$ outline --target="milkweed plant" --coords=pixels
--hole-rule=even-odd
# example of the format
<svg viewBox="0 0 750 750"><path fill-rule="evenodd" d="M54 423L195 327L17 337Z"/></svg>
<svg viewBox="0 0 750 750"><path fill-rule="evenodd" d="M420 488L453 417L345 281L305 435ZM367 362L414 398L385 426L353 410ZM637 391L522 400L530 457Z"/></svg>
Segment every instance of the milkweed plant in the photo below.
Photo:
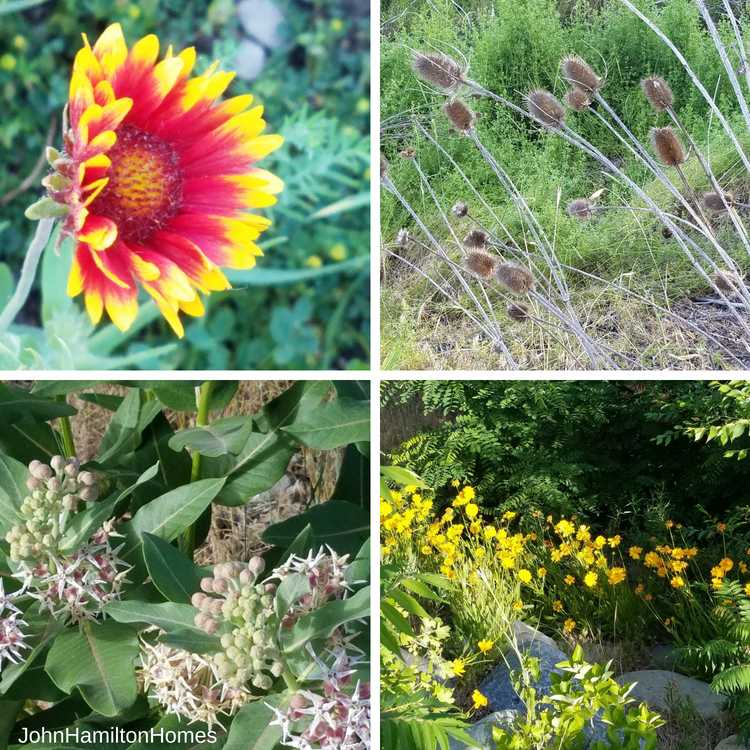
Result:
<svg viewBox="0 0 750 750"><path fill-rule="evenodd" d="M81 395L114 412L95 461L82 462L76 455L69 418L75 411L63 397L82 384L45 381L31 391L0 383L0 412L16 436L0 444L0 744L13 747L48 741L82 742L87 746L171 746L175 740L257 750L287 747L362 750L370 747L369 608L369 501L366 495L369 436L369 396L365 386L348 381L334 390L330 381L297 382L255 414L209 420L209 414L231 401L238 383L131 383L126 397ZM248 560L232 560L201 568L192 555L208 532L213 507L242 505L280 480L298 445L340 453L340 473L331 499L264 530L267 551ZM196 426L174 431L164 412L167 407L181 412L197 411ZM49 423L58 419L60 433Z"/></svg>

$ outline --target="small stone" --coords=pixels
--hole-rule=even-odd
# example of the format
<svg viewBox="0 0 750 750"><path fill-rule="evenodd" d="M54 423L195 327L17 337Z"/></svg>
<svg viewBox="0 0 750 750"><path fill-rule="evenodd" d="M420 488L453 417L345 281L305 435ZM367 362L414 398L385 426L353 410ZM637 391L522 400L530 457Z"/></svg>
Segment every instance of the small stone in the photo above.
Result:
<svg viewBox="0 0 750 750"><path fill-rule="evenodd" d="M241 23L247 33L262 45L272 49L282 46L285 40L279 32L279 27L285 20L284 15L277 5L271 0L244 0L237 5L237 12Z"/></svg>
<svg viewBox="0 0 750 750"><path fill-rule="evenodd" d="M737 735L734 735L723 740L716 746L715 750L748 750L748 746L744 744L738 744Z"/></svg>
<svg viewBox="0 0 750 750"><path fill-rule="evenodd" d="M259 44L248 39L243 39L240 43L235 58L234 65L238 77L244 80L254 80L262 71L265 63L266 55L263 47Z"/></svg>
<svg viewBox="0 0 750 750"><path fill-rule="evenodd" d="M557 648L556 642L550 637L545 635L531 626L519 620L513 622L513 629L517 645L521 647L534 641L541 642L546 644L553 648Z"/></svg>
<svg viewBox="0 0 750 750"><path fill-rule="evenodd" d="M664 670L642 670L624 674L614 679L620 684L637 683L629 695L638 703L645 701L656 711L665 711L669 709L668 699L691 698L698 713L705 718L716 718L720 716L722 706L725 700L723 695L711 692L710 684L670 671Z"/></svg>

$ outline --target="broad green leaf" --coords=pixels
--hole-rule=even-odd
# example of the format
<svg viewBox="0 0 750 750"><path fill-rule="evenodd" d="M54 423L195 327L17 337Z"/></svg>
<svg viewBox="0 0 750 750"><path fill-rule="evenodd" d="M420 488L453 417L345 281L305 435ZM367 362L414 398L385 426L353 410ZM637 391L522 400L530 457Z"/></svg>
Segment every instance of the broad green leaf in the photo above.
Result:
<svg viewBox="0 0 750 750"><path fill-rule="evenodd" d="M363 544L352 561L347 574L347 580L351 582L360 581L365 581L369 583L370 579L371 555L371 539L368 537Z"/></svg>
<svg viewBox="0 0 750 750"><path fill-rule="evenodd" d="M106 716L114 716L134 703L137 696L137 688L134 665L139 652L138 639L134 629L109 619L99 623L85 622L82 629L74 628L67 629L58 635L47 656L46 670L60 689L68 694L76 686L88 704L96 711Z"/></svg>
<svg viewBox="0 0 750 750"><path fill-rule="evenodd" d="M100 380L38 380L32 388L31 392L39 396L53 397L79 391L97 386L104 382Z"/></svg>
<svg viewBox="0 0 750 750"><path fill-rule="evenodd" d="M397 632L414 637L414 632L408 621L393 605L386 601L381 601L380 606L381 611L384 617L390 622Z"/></svg>
<svg viewBox="0 0 750 750"><path fill-rule="evenodd" d="M204 427L188 428L177 433L169 440L169 447L175 451L179 451L187 446L205 456L216 457L227 454L237 455L246 443L253 429L253 417L239 416L214 421Z"/></svg>
<svg viewBox="0 0 750 750"><path fill-rule="evenodd" d="M338 627L347 622L357 619L370 617L371 598L370 586L365 586L347 599L329 602L319 609L305 616L296 622L283 644L283 652L289 654L302 647L314 638L326 638Z"/></svg>
<svg viewBox="0 0 750 750"><path fill-rule="evenodd" d="M181 649L200 654L212 652L217 652L222 650L220 637L216 635L210 635L201 630L184 628L179 628L167 633L163 634L158 637L159 642L171 647Z"/></svg>
<svg viewBox="0 0 750 750"><path fill-rule="evenodd" d="M154 728L156 744L149 741L137 742L129 746L126 750L200 750L221 750L225 745L227 738L227 731L222 726L214 724L211 733L204 722L191 722L186 718L172 714L168 714L158 722ZM162 743L159 739L160 731L166 739ZM167 739L173 740L167 743Z"/></svg>
<svg viewBox="0 0 750 750"><path fill-rule="evenodd" d="M336 484L330 500L338 500L350 502L366 509L370 508L370 479L369 475L370 461L353 445L347 445Z"/></svg>
<svg viewBox="0 0 750 750"><path fill-rule="evenodd" d="M204 458L204 476L222 476L227 478L226 484L216 499L217 503L230 506L243 505L253 496L268 489L281 479L294 453L295 440L284 432L282 428L315 408L330 389L330 381L297 381L292 387L267 404L255 418L256 431L252 432L244 446L236 457L225 456Z"/></svg>
<svg viewBox="0 0 750 750"><path fill-rule="evenodd" d="M27 466L8 456L0 454L0 535L3 536L15 524L23 523L19 511L24 499L29 493L25 482L30 476Z"/></svg>
<svg viewBox="0 0 750 750"><path fill-rule="evenodd" d="M390 591L389 595L389 599L391 599L403 609L411 614L421 617L429 618L430 616L418 602L416 599L407 593L396 588Z"/></svg>
<svg viewBox="0 0 750 750"><path fill-rule="evenodd" d="M334 380L333 383L339 397L348 397L357 400L366 401L370 401L370 382L366 380Z"/></svg>
<svg viewBox="0 0 750 750"><path fill-rule="evenodd" d="M65 416L74 416L78 411L68 404L56 401L52 399L35 395L23 388L5 383L0 382L0 419L4 426L25 416L33 417L36 421L46 421Z"/></svg>
<svg viewBox="0 0 750 750"><path fill-rule="evenodd" d="M280 706L283 694L275 694L249 704L242 708L235 717L229 732L229 736L224 750L271 750L276 747L282 737L281 728L277 725L269 725L276 715L269 706Z"/></svg>
<svg viewBox="0 0 750 750"><path fill-rule="evenodd" d="M148 624L156 626L167 632L183 629L199 630L194 626L194 617L199 611L191 605L168 602L160 603L151 603L135 600L109 602L103 609L115 620L120 623Z"/></svg>
<svg viewBox="0 0 750 750"><path fill-rule="evenodd" d="M116 412L124 399L124 397L115 395L98 393L78 393L77 398L99 406L109 411Z"/></svg>
<svg viewBox="0 0 750 750"><path fill-rule="evenodd" d="M340 398L334 401L324 404L306 415L297 419L283 429L305 445L316 450L331 450L346 444L370 440L370 402L356 400L349 398Z"/></svg>
<svg viewBox="0 0 750 750"><path fill-rule="evenodd" d="M406 486L413 485L419 488L426 488L428 487L418 475L412 471L399 466L381 466L380 471L385 477L402 486ZM386 499L389 499L390 495L386 495Z"/></svg>
<svg viewBox="0 0 750 750"><path fill-rule="evenodd" d="M42 460L48 463L50 458L62 452L57 439L58 434L54 431L49 423L35 421L32 417L26 416L6 426L0 433L0 451L28 465L34 459Z"/></svg>
<svg viewBox="0 0 750 750"><path fill-rule="evenodd" d="M200 580L204 577L199 567L190 560L174 546L157 536L144 531L142 535L143 547L143 554L150 578L156 587L170 602L181 603L190 603L191 595L200 590Z"/></svg>
<svg viewBox="0 0 750 750"><path fill-rule="evenodd" d="M274 604L276 613L280 623L291 606L291 605L310 592L310 584L306 573L302 572L298 573L294 573L284 579L278 587Z"/></svg>
<svg viewBox="0 0 750 750"><path fill-rule="evenodd" d="M308 524L312 526L314 547L328 544L339 554L355 554L370 535L370 523L369 512L352 503L336 501L329 501L321 505L314 506L303 513L271 526L264 531L261 538L267 543L283 547L289 545Z"/></svg>
<svg viewBox="0 0 750 750"><path fill-rule="evenodd" d="M24 700L8 701L10 700L0 700L0 748L7 748L9 739L16 721L16 718L24 704Z"/></svg>
<svg viewBox="0 0 750 750"><path fill-rule="evenodd" d="M74 517L67 527L60 545L62 552L77 549L107 520L116 515L115 510L139 485L152 479L156 474L159 467L157 463L141 475L134 484L108 499L94 504Z"/></svg>
<svg viewBox="0 0 750 750"><path fill-rule="evenodd" d="M196 380L181 380L177 381L155 380L138 380L134 381L121 381L125 385L151 391L162 404L173 411L192 412L197 411L197 396L196 389L202 385L204 381ZM238 381L228 380L215 381L212 393L209 411L215 411L228 405L236 393L238 386Z"/></svg>
<svg viewBox="0 0 750 750"><path fill-rule="evenodd" d="M146 401L145 396L140 389L130 389L123 401L115 413L112 421L100 444L99 463L106 466L109 462L118 461L122 455L133 451L140 445L142 432L161 411L162 405L158 400L152 401Z"/></svg>

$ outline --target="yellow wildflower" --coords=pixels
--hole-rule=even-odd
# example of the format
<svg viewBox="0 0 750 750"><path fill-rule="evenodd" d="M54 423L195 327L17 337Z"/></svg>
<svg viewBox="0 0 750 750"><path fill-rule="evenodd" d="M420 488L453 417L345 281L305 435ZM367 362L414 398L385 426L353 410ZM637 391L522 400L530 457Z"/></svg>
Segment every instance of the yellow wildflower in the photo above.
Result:
<svg viewBox="0 0 750 750"><path fill-rule="evenodd" d="M639 584L636 588L634 592L638 595L642 593L644 589L644 586Z"/></svg>
<svg viewBox="0 0 750 750"><path fill-rule="evenodd" d="M520 600L513 603L512 606L513 609L518 612L522 611L523 607L523 602Z"/></svg>
<svg viewBox="0 0 750 750"><path fill-rule="evenodd" d="M674 522L670 520L668 520L665 525L667 529L674 527Z"/></svg>
<svg viewBox="0 0 750 750"><path fill-rule="evenodd" d="M734 564L732 560L728 558L725 558L720 561L719 566L728 572L732 569Z"/></svg>
<svg viewBox="0 0 750 750"><path fill-rule="evenodd" d="M452 481L452 486L457 487L460 485L460 481L457 479L456 479Z"/></svg>
<svg viewBox="0 0 750 750"><path fill-rule="evenodd" d="M484 535L486 539L490 539L496 536L497 531L495 527L493 526L486 526L484 529Z"/></svg>
<svg viewBox="0 0 750 750"><path fill-rule="evenodd" d="M640 560L640 554L643 552L641 547L634 546L629 549L629 553L630 557L636 560Z"/></svg>
<svg viewBox="0 0 750 750"><path fill-rule="evenodd" d="M721 579L725 576L726 572L725 568L720 565L712 568L711 573L712 577Z"/></svg>
<svg viewBox="0 0 750 750"><path fill-rule="evenodd" d="M547 573L547 572L546 568L542 567L537 570L537 576L540 578L544 577Z"/></svg>
<svg viewBox="0 0 750 750"><path fill-rule="evenodd" d="M453 670L456 676L462 676L465 672L465 664L463 660L459 659L455 659L453 663Z"/></svg>
<svg viewBox="0 0 750 750"><path fill-rule="evenodd" d="M432 548L428 545L426 545L421 548L421 553L424 555L430 555L432 552Z"/></svg>
<svg viewBox="0 0 750 750"><path fill-rule="evenodd" d="M475 517L478 513L478 506L473 503L468 503L465 509L466 515L471 518Z"/></svg>
<svg viewBox="0 0 750 750"><path fill-rule="evenodd" d="M599 534L594 541L594 545L597 549L601 549L605 546L607 541L605 537L600 535Z"/></svg>
<svg viewBox="0 0 750 750"><path fill-rule="evenodd" d="M565 583L568 585L571 585L575 583L575 578L571 575L567 575L565 579Z"/></svg>
<svg viewBox="0 0 750 750"><path fill-rule="evenodd" d="M521 569L518 573L518 577L522 582L527 584L531 582L532 578L532 575L530 571L526 569Z"/></svg>
<svg viewBox="0 0 750 750"><path fill-rule="evenodd" d="M572 632L575 627L577 623L573 619L569 618L565 622L564 626L566 631L568 632Z"/></svg>
<svg viewBox="0 0 750 750"><path fill-rule="evenodd" d="M486 639L481 639L478 644L478 647L483 654L485 655L490 651L494 644L494 642Z"/></svg>
<svg viewBox="0 0 750 750"><path fill-rule="evenodd" d="M472 699L474 704L474 709L478 709L481 707L487 706L488 702L486 697L481 693L475 689L472 695Z"/></svg>
<svg viewBox="0 0 750 750"><path fill-rule="evenodd" d="M620 535L616 535L613 537L608 539L608 542L611 548L615 548L616 547L620 544L622 540Z"/></svg>
<svg viewBox="0 0 750 750"><path fill-rule="evenodd" d="M680 588L685 585L684 584L684 580L680 576L676 576L672 578L671 583L672 587L676 589Z"/></svg>
<svg viewBox="0 0 750 750"><path fill-rule="evenodd" d="M586 574L584 578L584 582L588 587L593 588L597 584L598 580L598 576L595 572L591 571Z"/></svg>
<svg viewBox="0 0 750 750"><path fill-rule="evenodd" d="M624 568L619 567L615 567L610 570L607 574L608 580L610 584L615 585L625 580L626 576L626 572Z"/></svg>
<svg viewBox="0 0 750 750"><path fill-rule="evenodd" d="M726 524L721 523L717 525L717 529L718 531L723 533L727 528Z"/></svg>
<svg viewBox="0 0 750 750"><path fill-rule="evenodd" d="M750 583L749 583L745 586L744 591L744 593L748 596L750 597Z"/></svg>
<svg viewBox="0 0 750 750"><path fill-rule="evenodd" d="M559 613L563 611L563 606L562 601L558 600L554 602L553 606L553 610L554 612Z"/></svg>

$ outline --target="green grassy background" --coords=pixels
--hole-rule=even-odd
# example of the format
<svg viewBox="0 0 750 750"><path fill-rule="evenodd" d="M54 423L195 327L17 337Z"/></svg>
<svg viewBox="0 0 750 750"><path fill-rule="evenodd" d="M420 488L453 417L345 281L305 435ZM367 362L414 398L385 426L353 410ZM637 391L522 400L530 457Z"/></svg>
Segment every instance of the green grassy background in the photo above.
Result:
<svg viewBox="0 0 750 750"><path fill-rule="evenodd" d="M24 325L22 345L40 352L24 362L30 366L61 367L53 339L57 334L71 346L73 366L114 366L115 356L148 368L242 369L301 368L366 368L369 357L369 38L369 4L358 0L278 0L286 18L284 47L271 53L259 78L251 82L234 80L225 96L250 93L265 107L268 133L280 132L286 145L259 165L278 174L287 184L276 207L262 211L275 222L261 238L265 254L256 273L234 273L232 291L211 295L204 318L184 318L187 336L178 344L167 323L151 314L132 337L120 337L99 326L108 339L106 352L79 314L83 304L50 303L56 291L36 288L17 322ZM92 43L108 24L120 21L129 46L150 32L159 36L161 48L195 46L199 56L195 73L201 73L216 59L229 71L242 34L232 0L163 0L69 0L27 1L28 9L6 12L20 0L0 0L0 262L0 308L8 297L35 228L22 212L42 194L43 170L27 190L5 199L34 169L53 118L57 118L53 145L60 146L60 123L72 62L84 31ZM348 203L317 219L314 215L343 199ZM55 265L56 271L66 275L66 267Z"/></svg>

